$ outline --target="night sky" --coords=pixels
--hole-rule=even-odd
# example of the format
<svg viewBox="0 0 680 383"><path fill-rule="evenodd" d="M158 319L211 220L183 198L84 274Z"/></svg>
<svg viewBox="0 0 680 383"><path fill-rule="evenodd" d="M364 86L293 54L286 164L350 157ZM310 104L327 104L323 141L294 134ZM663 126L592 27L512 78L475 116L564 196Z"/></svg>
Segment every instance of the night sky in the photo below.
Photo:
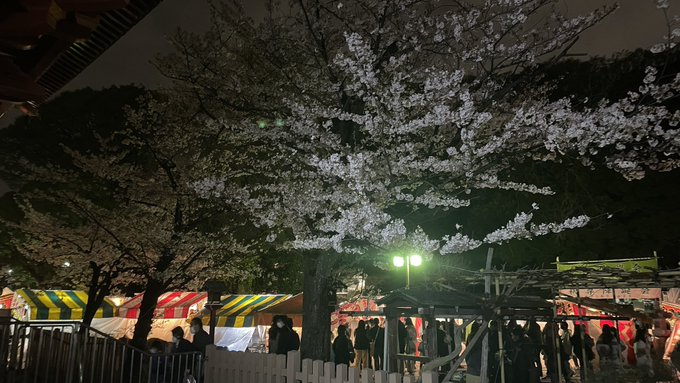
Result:
<svg viewBox="0 0 680 383"><path fill-rule="evenodd" d="M206 30L210 17L207 0L165 0L144 19L62 90L71 90L87 87L97 88L132 83L137 83L154 89L166 83L164 79L150 63L155 55L171 52L172 48L167 39L179 28L198 33ZM610 55L620 51L650 46L661 41L662 36L666 33L666 26L661 11L657 9L655 0L619 0L620 9L599 24L586 32L572 49L572 53L584 53L590 55ZM596 7L615 2L604 0L561 0L561 7L570 15L580 14ZM246 10L255 18L264 11L265 0L252 0L247 2ZM669 10L670 14L680 14L680 0L670 0L671 6ZM13 117L9 115L0 120L0 128L12 123ZM0 179L0 196L6 191L6 186Z"/></svg>
<svg viewBox="0 0 680 383"><path fill-rule="evenodd" d="M171 35L179 28L199 33L206 30L210 16L206 0L165 0L142 21L65 88L69 90L90 86L96 88L119 84L140 83L150 87L156 87L164 81L149 62L159 53L169 52L173 49L167 41L167 36ZM608 55L623 50L649 46L660 41L666 30L661 11L657 9L655 0L618 0L622 8L598 25L586 32L572 50L575 53L586 53L592 55ZM598 0L561 0L561 6L570 14L579 14L602 5L615 3L614 1ZM263 11L264 0L252 0L247 2L247 10L255 17ZM680 14L680 0L671 0L675 5L670 8L671 13Z"/></svg>

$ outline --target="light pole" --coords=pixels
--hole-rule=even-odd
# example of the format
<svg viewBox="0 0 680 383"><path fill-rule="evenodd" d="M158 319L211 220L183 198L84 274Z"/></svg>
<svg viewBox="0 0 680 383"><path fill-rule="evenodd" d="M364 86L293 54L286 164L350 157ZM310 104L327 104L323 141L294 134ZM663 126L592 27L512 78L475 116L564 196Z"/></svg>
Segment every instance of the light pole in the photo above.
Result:
<svg viewBox="0 0 680 383"><path fill-rule="evenodd" d="M214 345L215 340L216 314L217 309L221 306L221 294L228 289L224 282L217 280L209 280L204 283L203 290L207 291L207 302L205 306L207 306L210 312L210 320L209 324L210 330L209 334L211 339Z"/></svg>
<svg viewBox="0 0 680 383"><path fill-rule="evenodd" d="M406 265L406 289L410 288L410 266L419 267L422 263L422 256L418 254L412 254L405 257L399 256L395 256L393 259L393 263L395 267L400 268Z"/></svg>

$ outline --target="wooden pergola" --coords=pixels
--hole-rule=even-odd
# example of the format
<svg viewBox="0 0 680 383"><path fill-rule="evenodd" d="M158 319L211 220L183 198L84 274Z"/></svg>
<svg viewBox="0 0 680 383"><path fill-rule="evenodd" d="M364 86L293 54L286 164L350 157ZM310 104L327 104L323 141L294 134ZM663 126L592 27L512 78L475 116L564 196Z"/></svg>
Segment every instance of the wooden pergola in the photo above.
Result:
<svg viewBox="0 0 680 383"><path fill-rule="evenodd" d="M384 306L383 313L386 318L386 357L385 364L390 372L398 371L398 360L411 360L423 362L425 369L433 369L450 362L454 357L433 358L438 354L436 341L427 342L426 356L403 355L398 353L398 322L400 317L421 317L430 323L436 323L436 318L458 318L468 320L483 319L482 330L471 340L471 344L485 339L489 321L508 319L533 319L550 321L575 320L584 321L602 318L581 315L570 317L562 315L558 316L554 300L562 289L594 289L667 288L680 287L680 269L666 270L657 270L653 268L633 268L619 267L616 262L632 262L628 259L607 261L595 267L587 262L581 262L557 269L528 269L509 271L488 268L481 271L464 270L450 279L426 286L417 286L412 289L394 291L377 302ZM636 313L629 306L600 302L612 316L612 320L627 319ZM569 298L580 306L588 302L587 298L578 296ZM436 339L436 326L431 326L425 335L430 339ZM456 369L465 356L465 351L451 368ZM496 294L490 294L490 284L495 284ZM486 365L486 354L483 350L483 372ZM526 291L531 291L532 296L521 295ZM453 354L457 357L461 350L454 350ZM640 258L642 264L651 258Z"/></svg>
<svg viewBox="0 0 680 383"><path fill-rule="evenodd" d="M420 288L398 290L380 299L377 303L384 306L383 313L386 318L386 365L391 373L397 371L400 360L409 360L427 363L434 361L439 354L437 338L437 328L435 324L437 318L451 318L464 319L469 321L479 319L487 323L491 320L501 318L529 319L534 318L547 319L553 317L554 309L551 302L536 296L510 296L506 295L490 296L478 295L455 289L434 289ZM425 335L431 341L427 342L426 356L417 356L398 353L398 322L400 317L421 317L430 324Z"/></svg>

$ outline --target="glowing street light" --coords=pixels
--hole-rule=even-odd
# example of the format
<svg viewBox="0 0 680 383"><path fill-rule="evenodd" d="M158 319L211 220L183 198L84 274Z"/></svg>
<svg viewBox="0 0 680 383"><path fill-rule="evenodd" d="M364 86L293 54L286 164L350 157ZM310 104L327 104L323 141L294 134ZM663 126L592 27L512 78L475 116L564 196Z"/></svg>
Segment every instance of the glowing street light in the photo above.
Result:
<svg viewBox="0 0 680 383"><path fill-rule="evenodd" d="M398 268L402 268L405 264L406 268L407 279L406 288L409 289L410 287L410 266L416 267L421 266L423 261L421 255L417 254L412 254L405 257L399 256L393 256L393 265Z"/></svg>

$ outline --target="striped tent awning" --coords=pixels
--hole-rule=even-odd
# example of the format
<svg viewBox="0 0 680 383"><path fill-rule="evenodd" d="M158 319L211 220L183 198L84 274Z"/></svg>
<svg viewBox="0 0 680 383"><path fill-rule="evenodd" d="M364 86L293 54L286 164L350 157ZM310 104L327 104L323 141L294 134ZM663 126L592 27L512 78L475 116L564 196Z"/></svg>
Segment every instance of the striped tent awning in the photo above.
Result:
<svg viewBox="0 0 680 383"><path fill-rule="evenodd" d="M88 295L84 291L72 290L36 290L20 289L16 291L16 296L23 300L29 306L30 320L78 320L82 319L88 299ZM102 305L95 314L95 318L107 318L114 317L116 312L116 305L106 297ZM20 303L15 301L13 305L17 305Z"/></svg>
<svg viewBox="0 0 680 383"><path fill-rule="evenodd" d="M289 299L292 295L230 295L223 296L221 302L222 306L216 313L218 327L253 327L256 325L255 314L261 310ZM203 319L205 324L209 324L209 315L204 312Z"/></svg>
<svg viewBox="0 0 680 383"><path fill-rule="evenodd" d="M188 318L192 305L201 310L207 299L207 294L199 292L168 292L161 295L158 299L156 308L154 314L154 318L159 319L181 319ZM144 294L139 294L121 305L118 315L121 317L134 319L138 318L142 301Z"/></svg>
<svg viewBox="0 0 680 383"><path fill-rule="evenodd" d="M10 294L1 295L0 298L0 309L8 309L12 308L12 303L14 295L14 293Z"/></svg>

